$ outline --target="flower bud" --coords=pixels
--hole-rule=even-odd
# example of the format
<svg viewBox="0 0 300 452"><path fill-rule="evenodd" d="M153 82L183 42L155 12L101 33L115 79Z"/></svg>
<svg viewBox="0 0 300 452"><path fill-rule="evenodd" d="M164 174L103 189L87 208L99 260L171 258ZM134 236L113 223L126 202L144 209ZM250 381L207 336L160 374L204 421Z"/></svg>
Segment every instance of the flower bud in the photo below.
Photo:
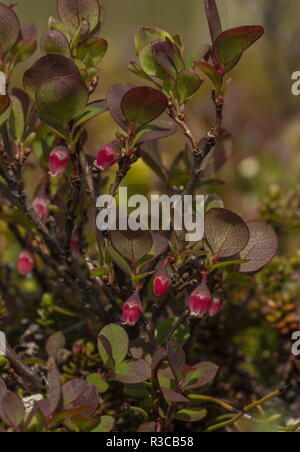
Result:
<svg viewBox="0 0 300 452"><path fill-rule="evenodd" d="M33 202L33 206L35 211L40 218L45 222L48 220L50 213L49 207L50 203L50 199L48 197L44 195L39 195Z"/></svg>
<svg viewBox="0 0 300 452"><path fill-rule="evenodd" d="M49 166L50 174L52 177L59 176L63 175L67 169L70 158L67 147L61 146L56 146L51 152L49 158Z"/></svg>
<svg viewBox="0 0 300 452"><path fill-rule="evenodd" d="M142 312L142 306L140 298L140 296L136 293L130 297L125 303L123 307L123 323L126 325L131 326L135 326L135 325L138 321Z"/></svg>
<svg viewBox="0 0 300 452"><path fill-rule="evenodd" d="M117 141L114 141L101 147L98 154L97 159L95 162L95 166L100 170L102 171L107 169L114 165L120 158L120 147Z"/></svg>
<svg viewBox="0 0 300 452"><path fill-rule="evenodd" d="M211 317L215 317L221 310L223 306L224 302L224 301L220 295L215 295L213 298L213 300L209 310L209 316Z"/></svg>
<svg viewBox="0 0 300 452"><path fill-rule="evenodd" d="M160 297L166 294L169 288L170 280L167 270L159 270L154 277L153 286L153 290L156 296Z"/></svg>
<svg viewBox="0 0 300 452"><path fill-rule="evenodd" d="M192 317L202 318L209 312L212 302L212 297L208 287L206 283L206 276L202 282L200 286L193 291L188 300L188 306Z"/></svg>
<svg viewBox="0 0 300 452"><path fill-rule="evenodd" d="M32 272L35 266L34 258L30 252L26 250L24 250L20 253L17 266L18 271L20 275L25 276Z"/></svg>

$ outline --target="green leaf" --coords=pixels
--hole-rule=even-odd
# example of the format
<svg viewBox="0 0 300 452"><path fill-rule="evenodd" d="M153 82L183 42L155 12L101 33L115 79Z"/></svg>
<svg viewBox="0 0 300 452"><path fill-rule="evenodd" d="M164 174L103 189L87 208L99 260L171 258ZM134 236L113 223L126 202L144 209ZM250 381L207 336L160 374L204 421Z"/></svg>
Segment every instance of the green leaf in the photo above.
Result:
<svg viewBox="0 0 300 452"><path fill-rule="evenodd" d="M106 99L102 99L104 100L100 100L89 103L84 110L79 116L74 119L73 130L74 130L81 125L85 124L86 123L92 119L108 111L108 107Z"/></svg>
<svg viewBox="0 0 300 452"><path fill-rule="evenodd" d="M127 262L113 247L108 244L106 247L106 250L109 255L113 261L123 272L131 277L132 277L132 270L128 263Z"/></svg>
<svg viewBox="0 0 300 452"><path fill-rule="evenodd" d="M244 273L253 273L257 272L270 263L275 256L278 248L278 239L276 234L271 225L264 222L256 221L252 221L247 223L250 233L250 239L247 245L243 250L240 255L241 258L249 261L240 265L240 271Z"/></svg>
<svg viewBox="0 0 300 452"><path fill-rule="evenodd" d="M214 264L211 268L211 270L214 270L219 268L223 268L229 266L241 264L243 264L247 262L247 260L237 259L235 260L231 260L220 262L216 264Z"/></svg>
<svg viewBox="0 0 300 452"><path fill-rule="evenodd" d="M65 125L80 113L82 112L88 100L89 95L87 87L79 78L72 76L66 76L62 77L57 77L46 81L41 84L37 90L36 96L36 100L39 111L43 114L60 122Z"/></svg>
<svg viewBox="0 0 300 452"><path fill-rule="evenodd" d="M51 118L50 118L41 112L39 112L39 117L41 120L43 122L61 137L61 138L66 139L67 137L67 133L65 129L61 124L56 122Z"/></svg>
<svg viewBox="0 0 300 452"><path fill-rule="evenodd" d="M111 231L111 237L112 243L115 249L131 262L135 262L136 263L149 253L151 249L153 244L152 235L149 231L144 231L140 230L135 232L130 230L126 231Z"/></svg>
<svg viewBox="0 0 300 452"><path fill-rule="evenodd" d="M20 100L16 97L15 96L11 96L11 103L10 126L10 130L14 139L16 142L20 142L22 139L24 133L25 123L24 114L22 104Z"/></svg>
<svg viewBox="0 0 300 452"><path fill-rule="evenodd" d="M211 81L216 90L217 93L220 93L223 83L223 77L215 68L208 64L204 62L201 62L197 64L197 66Z"/></svg>
<svg viewBox="0 0 300 452"><path fill-rule="evenodd" d="M97 373L93 373L89 375L86 380L88 384L90 384L96 386L97 389L100 394L102 394L106 392L109 388L109 386L104 377Z"/></svg>
<svg viewBox="0 0 300 452"><path fill-rule="evenodd" d="M178 316L174 318L170 318L159 322L157 326L156 345L160 346L164 343L171 329L175 324L178 320ZM173 335L171 339L183 345L186 343L189 338L190 334L190 330L189 326L187 322L182 324Z"/></svg>
<svg viewBox="0 0 300 452"><path fill-rule="evenodd" d="M214 44L213 52L216 59L226 72L232 68L240 58L245 50L246 50L251 46L263 35L264 31L263 27L259 26L244 26L236 28L230 29L220 34Z"/></svg>
<svg viewBox="0 0 300 452"><path fill-rule="evenodd" d="M179 101L182 105L186 102L198 91L202 84L202 80L200 78L193 69L185 69L179 72L177 79L176 84L177 91L179 95Z"/></svg>
<svg viewBox="0 0 300 452"><path fill-rule="evenodd" d="M68 40L65 35L61 32L56 30L51 30L46 32L45 32L41 39L41 43L40 45L42 54L61 54L69 58L71 54L70 47Z"/></svg>
<svg viewBox="0 0 300 452"><path fill-rule="evenodd" d="M98 346L99 352L102 360L105 366L111 367L111 358L113 359L115 367L119 365L124 361L128 352L129 342L128 336L126 332L123 328L118 325L114 324L109 324L102 329L99 335ZM108 343L110 347L110 357L108 352L104 346L104 342L100 338L104 337Z"/></svg>
<svg viewBox="0 0 300 452"><path fill-rule="evenodd" d="M102 415L101 420L97 427L92 430L91 432L97 432L95 433L106 432L111 432L114 426L115 421L114 420L111 416L103 416Z"/></svg>
<svg viewBox="0 0 300 452"><path fill-rule="evenodd" d="M205 217L205 235L206 239L214 253L218 254L218 258L222 258L235 256L245 248L249 240L250 234L247 226L240 216L226 209L219 208L216 208L209 210Z"/></svg>
<svg viewBox="0 0 300 452"><path fill-rule="evenodd" d="M230 273L224 278L223 283L224 286L247 285L254 285L255 283L253 279L250 276L246 275L236 272L231 272L233 273Z"/></svg>
<svg viewBox="0 0 300 452"><path fill-rule="evenodd" d="M166 109L168 105L167 97L159 91L153 88L144 86L146 87L136 87L128 91L124 96L121 103L121 109L126 119L129 123L136 123L140 125L144 125L152 121L161 115Z"/></svg>
<svg viewBox="0 0 300 452"><path fill-rule="evenodd" d="M122 362L120 365L116 366L115 371L115 375L114 379L121 382L125 384L134 384L141 383L151 378L151 369L148 363L144 360L140 359L141 360L130 360Z"/></svg>
<svg viewBox="0 0 300 452"><path fill-rule="evenodd" d="M90 418L86 416L78 415L77 416L73 416L67 423L67 424L71 429L76 431L77 432L89 432L93 429L98 425L98 420L96 419Z"/></svg>
<svg viewBox="0 0 300 452"><path fill-rule="evenodd" d="M145 47L142 50L139 56L139 61L142 69L147 75L151 76L155 76L163 80L168 78L167 74L161 66L160 66L152 52L152 45L154 44L150 44Z"/></svg>
<svg viewBox="0 0 300 452"><path fill-rule="evenodd" d="M104 57L107 51L108 43L105 39L101 38L96 38L96 37L84 41L80 46L77 51L77 58L81 60L89 67L94 67L98 66Z"/></svg>
<svg viewBox="0 0 300 452"><path fill-rule="evenodd" d="M135 36L135 43L136 51L137 55L139 55L142 49L152 42L159 39L163 40L168 37L172 41L172 37L168 32L161 29L157 27L140 27L137 32Z"/></svg>
<svg viewBox="0 0 300 452"><path fill-rule="evenodd" d="M20 30L20 26L18 18L14 11L10 8L1 3L0 6L0 49L2 53L5 53L12 48L17 41L19 36Z"/></svg>
<svg viewBox="0 0 300 452"><path fill-rule="evenodd" d="M40 85L44 82L54 78L68 76L72 76L76 77L80 79L81 77L80 72L75 63L70 59L62 55L56 54L47 54L40 58L30 69L25 72L23 80L24 85L24 89L31 99L35 102L36 92Z"/></svg>
<svg viewBox="0 0 300 452"><path fill-rule="evenodd" d="M196 408L192 408L188 409L183 409L177 412L174 417L177 420L185 422L197 422L203 419L207 416L207 411L206 409Z"/></svg>
<svg viewBox="0 0 300 452"><path fill-rule="evenodd" d="M57 5L58 13L61 20L67 28L72 34L75 34L80 25L83 20L86 20L89 24L90 31L93 31L98 25L100 20L101 12L100 6L98 0L58 0Z"/></svg>
<svg viewBox="0 0 300 452"><path fill-rule="evenodd" d="M202 362L204 363L199 363L193 366L192 370L186 374L184 378L181 383L181 387L186 391L190 391L205 386L214 380L219 370L218 366L210 362Z"/></svg>
<svg viewBox="0 0 300 452"><path fill-rule="evenodd" d="M187 60L187 68L194 69L196 68L199 63L203 60L210 50L211 47L207 44L203 45L198 48L194 49L188 57Z"/></svg>
<svg viewBox="0 0 300 452"><path fill-rule="evenodd" d="M11 51L12 55L11 60L13 65L15 66L31 57L35 51L37 47L37 44L36 39L26 39L28 40L22 39L24 40L19 40L15 45Z"/></svg>

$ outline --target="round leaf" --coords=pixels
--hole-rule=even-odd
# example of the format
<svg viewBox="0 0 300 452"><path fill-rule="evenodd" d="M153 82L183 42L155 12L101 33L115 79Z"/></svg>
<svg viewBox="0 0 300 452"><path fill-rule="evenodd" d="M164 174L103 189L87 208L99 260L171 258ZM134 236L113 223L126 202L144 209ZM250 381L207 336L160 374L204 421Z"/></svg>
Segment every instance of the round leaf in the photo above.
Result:
<svg viewBox="0 0 300 452"><path fill-rule="evenodd" d="M100 394L104 393L108 390L109 386L104 377L97 373L92 373L94 374L90 374L87 378L87 383L95 386Z"/></svg>
<svg viewBox="0 0 300 452"><path fill-rule="evenodd" d="M228 210L220 208L214 208L207 213L205 219L205 233L206 239L214 253L217 253L219 258L231 257L241 252L246 246L249 240L250 235L249 230L246 224L240 216Z"/></svg>
<svg viewBox="0 0 300 452"><path fill-rule="evenodd" d="M18 18L14 11L6 6L0 3L0 50L4 53L11 49L17 41L19 36L20 30L20 26Z"/></svg>
<svg viewBox="0 0 300 452"><path fill-rule="evenodd" d="M136 87L127 92L124 96L121 103L121 109L126 119L130 123L136 123L140 125L144 125L152 121L158 117L164 112L168 105L167 97L159 91L150 87Z"/></svg>
<svg viewBox="0 0 300 452"><path fill-rule="evenodd" d="M52 53L61 54L67 57L71 56L70 55L70 48L69 43L66 37L62 32L56 30L52 30L45 32L41 39L41 53L46 54Z"/></svg>
<svg viewBox="0 0 300 452"><path fill-rule="evenodd" d="M33 101L35 101L36 92L39 86L44 82L52 78L58 77L62 77L71 75L80 78L80 72L75 63L70 59L62 55L56 54L49 54L40 58L29 70L25 72L23 82L26 93L30 96Z"/></svg>
<svg viewBox="0 0 300 452"><path fill-rule="evenodd" d="M273 259L278 249L278 239L276 234L271 225L264 222L256 221L252 221L247 223L250 233L250 239L245 249L240 254L241 259L249 260L248 262L241 265L240 271L244 273L254 273L259 271Z"/></svg>
<svg viewBox="0 0 300 452"><path fill-rule="evenodd" d="M86 86L81 79L73 76L66 76L64 77L57 77L43 82L39 87L36 94L36 101L38 108L43 114L52 118L61 123L66 124L80 113L82 112L87 103L89 95L88 90Z"/></svg>
<svg viewBox="0 0 300 452"><path fill-rule="evenodd" d="M152 234L148 231L111 231L111 238L114 248L126 258L131 262L137 262L149 253L152 248L153 242L152 238Z"/></svg>
<svg viewBox="0 0 300 452"><path fill-rule="evenodd" d="M238 61L245 50L246 50L251 46L263 35L264 31L263 27L259 26L244 26L240 27L227 30L220 34L215 42L214 47L214 55L217 60L225 69L225 71L231 69L233 62Z"/></svg>
<svg viewBox="0 0 300 452"><path fill-rule="evenodd" d="M93 31L98 25L100 20L101 12L100 6L98 0L57 0L57 7L59 16L61 20L71 33L75 34L80 25L83 20L86 20L89 24L90 31Z"/></svg>
<svg viewBox="0 0 300 452"><path fill-rule="evenodd" d="M123 362L128 352L129 342L128 336L126 332L123 328L118 325L114 324L109 324L102 329L99 335L98 346L99 352L102 360L105 365L109 367L111 363L111 357L113 360L116 367ZM105 338L109 345L110 349L108 354L107 347L103 345L104 343L101 339L102 337Z"/></svg>

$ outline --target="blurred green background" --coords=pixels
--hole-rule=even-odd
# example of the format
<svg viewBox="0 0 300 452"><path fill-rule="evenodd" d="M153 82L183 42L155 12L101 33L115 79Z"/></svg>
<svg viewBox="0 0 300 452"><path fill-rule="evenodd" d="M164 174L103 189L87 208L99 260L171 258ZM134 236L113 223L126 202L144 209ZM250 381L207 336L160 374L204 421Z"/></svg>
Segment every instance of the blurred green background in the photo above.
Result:
<svg viewBox="0 0 300 452"><path fill-rule="evenodd" d="M257 216L271 185L271 193L275 190L284 205L290 202L284 198L293 189L293 212L298 205L297 188L300 177L300 116L299 99L291 94L291 74L300 68L300 53L298 44L300 39L299 16L299 0L218 0L224 29L245 24L262 24L265 28L265 36L246 53L237 68L231 73L232 87L226 100L224 127L233 134L235 142L235 155L220 175L228 184L220 190L226 197L226 204L250 219ZM141 25L155 25L174 33L180 33L184 39L187 55L201 44L210 41L202 0L174 0L170 1L152 0L101 0L107 12L102 34L109 42L108 52L101 65L99 89L94 97L103 97L111 84L121 82L143 83L127 70L128 63L135 58L134 37L136 29ZM203 87L189 104L188 118L195 136L200 138L213 121L214 112L210 97L211 85L207 80ZM57 16L55 0L20 0L16 10L23 23L33 22L37 25L39 36L46 29L49 15ZM100 145L113 139L117 128L107 114L89 124L88 152L95 155ZM134 189L143 193L159 188L157 178L140 162L131 172L127 184L134 184ZM162 141L161 149L167 162L182 147L184 140L180 133L174 137ZM19 66L13 82L20 86L22 74L30 62ZM285 235L290 241L294 233L290 230Z"/></svg>

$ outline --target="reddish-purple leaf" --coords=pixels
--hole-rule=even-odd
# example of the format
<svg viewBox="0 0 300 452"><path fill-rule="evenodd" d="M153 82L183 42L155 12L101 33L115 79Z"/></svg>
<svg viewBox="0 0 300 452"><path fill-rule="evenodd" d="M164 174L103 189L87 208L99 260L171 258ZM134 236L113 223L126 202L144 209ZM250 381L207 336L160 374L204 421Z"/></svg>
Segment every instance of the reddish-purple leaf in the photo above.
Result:
<svg viewBox="0 0 300 452"><path fill-rule="evenodd" d="M44 81L38 88L36 94L36 102L39 110L43 115L64 125L81 113L88 102L89 95L87 87L80 78L69 75L70 76L57 77Z"/></svg>
<svg viewBox="0 0 300 452"><path fill-rule="evenodd" d="M246 224L240 216L226 209L218 208L214 208L209 210L205 217L205 237L213 252L216 253L219 258L231 257L236 255L242 251L246 246L249 240L250 235L249 230Z"/></svg>
<svg viewBox="0 0 300 452"><path fill-rule="evenodd" d="M127 92L134 88L134 85L128 84L115 84L108 90L107 94L107 98L108 108L111 115L116 122L122 129L127 130L128 128L128 123L125 118L123 114L121 109L121 105L122 99Z"/></svg>
<svg viewBox="0 0 300 452"><path fill-rule="evenodd" d="M271 225L267 224L266 222L256 221L246 222L250 232L250 239L245 249L240 254L241 259L249 261L241 265L240 272L247 273L254 273L259 271L269 263L270 263L276 254L278 247L278 239L276 234Z"/></svg>
<svg viewBox="0 0 300 452"><path fill-rule="evenodd" d="M133 88L124 95L121 104L121 110L128 123L136 123L140 125L144 125L152 121L161 115L166 109L168 105L168 99L163 93L153 88L144 86L146 87L137 87Z"/></svg>
<svg viewBox="0 0 300 452"><path fill-rule="evenodd" d="M93 415L94 413L97 409L99 405L99 400L100 402L98 391L95 385L87 385L86 388L79 398L74 402L74 406L79 407L88 407L90 408L86 411L86 415L89 416Z"/></svg>
<svg viewBox="0 0 300 452"><path fill-rule="evenodd" d="M177 131L177 127L173 121L156 120L154 123L148 124L140 128L138 132L137 144L141 144L149 141L158 140L174 135Z"/></svg>
<svg viewBox="0 0 300 452"><path fill-rule="evenodd" d="M185 68L183 59L179 50L173 41L169 38L165 38L165 40L157 40L152 43L151 46L152 53L156 61L169 77L176 79L178 73Z"/></svg>
<svg viewBox="0 0 300 452"><path fill-rule="evenodd" d="M9 108L11 101L9 96L7 95L0 95L0 115L1 115Z"/></svg>
<svg viewBox="0 0 300 452"><path fill-rule="evenodd" d="M86 390L87 384L84 380L76 379L74 379L64 384L62 388L62 392L64 401L64 406L67 406L76 401L83 393Z"/></svg>
<svg viewBox="0 0 300 452"><path fill-rule="evenodd" d="M167 357L172 371L174 375L177 380L181 377L181 373L186 363L186 360L185 353L182 347L179 343L174 341L170 341L167 345Z"/></svg>
<svg viewBox="0 0 300 452"><path fill-rule="evenodd" d="M156 426L155 422L151 422L149 423L145 423L141 425L140 426L137 431L139 433L152 433L156 431Z"/></svg>
<svg viewBox="0 0 300 452"><path fill-rule="evenodd" d="M75 33L82 21L82 20L86 20L89 24L90 31L92 31L98 26L100 19L101 13L101 9L98 0L57 0L57 7L59 16L61 20L71 33Z"/></svg>
<svg viewBox="0 0 300 452"><path fill-rule="evenodd" d="M18 18L14 11L10 8L1 3L0 6L0 49L2 53L5 53L12 48L17 41L19 36L20 30L20 26Z"/></svg>
<svg viewBox="0 0 300 452"><path fill-rule="evenodd" d="M63 333L59 331L50 336L47 341L46 346L46 351L49 357L54 359L55 360L57 359L57 355L59 351L65 347L66 341L65 337Z"/></svg>
<svg viewBox="0 0 300 452"><path fill-rule="evenodd" d="M184 378L181 383L181 387L186 391L190 391L204 386L214 380L219 370L218 366L210 362L197 363L199 364L194 365L190 372L188 372Z"/></svg>
<svg viewBox="0 0 300 452"><path fill-rule="evenodd" d="M16 428L22 424L25 414L25 408L22 401L18 395L13 392L7 391L1 398L0 414L4 422L10 426Z"/></svg>
<svg viewBox="0 0 300 452"><path fill-rule="evenodd" d="M45 32L41 39L40 45L42 54L48 54L52 53L61 54L67 57L71 56L70 55L70 46L68 41L66 37L62 32L55 30L50 30Z"/></svg>
<svg viewBox="0 0 300 452"><path fill-rule="evenodd" d="M153 356L152 361L152 370L155 370L161 362L165 357L166 356L166 352L165 348L161 347L160 348L156 350Z"/></svg>
<svg viewBox="0 0 300 452"><path fill-rule="evenodd" d="M263 35L264 31L263 27L259 26L243 26L236 28L230 29L220 34L215 42L213 50L216 59L225 72L231 69L233 66L239 59L245 50L246 50L251 46Z"/></svg>
<svg viewBox="0 0 300 452"><path fill-rule="evenodd" d="M40 58L29 70L25 72L23 82L26 93L30 96L33 101L35 101L35 95L38 88L42 83L52 78L59 77L67 76L71 75L76 77L81 78L80 71L72 60L62 55L56 54L49 54Z"/></svg>
<svg viewBox="0 0 300 452"><path fill-rule="evenodd" d="M204 4L208 22L212 41L214 43L218 36L222 33L222 29L221 22L217 6L215 0L204 0Z"/></svg>
<svg viewBox="0 0 300 452"><path fill-rule="evenodd" d="M189 401L189 399L188 399L182 395L172 390L167 388L161 387L161 391L166 399L171 402L176 403L188 403Z"/></svg>
<svg viewBox="0 0 300 452"><path fill-rule="evenodd" d="M59 406L61 399L61 389L60 374L53 360L51 359L50 358L49 363L48 381L49 383L49 392L50 414L52 414L56 412Z"/></svg>
<svg viewBox="0 0 300 452"><path fill-rule="evenodd" d="M115 371L115 375L114 379L121 382L125 384L134 384L141 383L151 378L151 368L145 360L141 359L139 360L131 360L125 361L116 367Z"/></svg>

